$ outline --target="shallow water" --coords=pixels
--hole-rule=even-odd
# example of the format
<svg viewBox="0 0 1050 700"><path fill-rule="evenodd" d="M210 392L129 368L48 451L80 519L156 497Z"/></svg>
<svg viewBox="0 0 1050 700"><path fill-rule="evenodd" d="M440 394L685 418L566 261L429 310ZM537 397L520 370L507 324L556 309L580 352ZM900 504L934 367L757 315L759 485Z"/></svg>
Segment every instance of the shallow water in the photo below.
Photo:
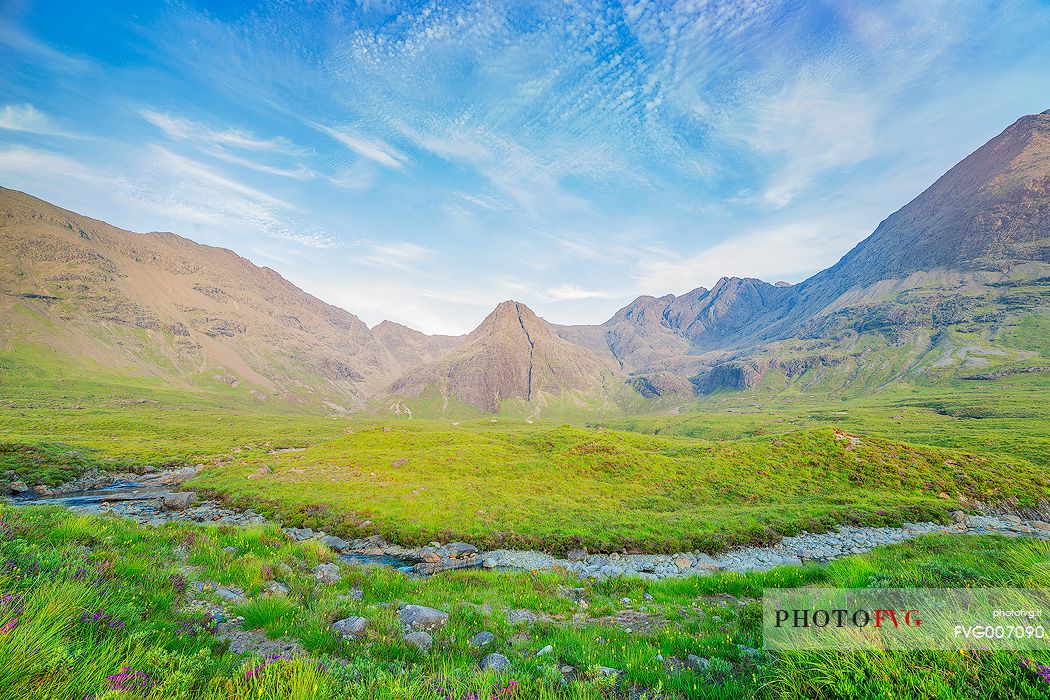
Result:
<svg viewBox="0 0 1050 700"><path fill-rule="evenodd" d="M150 500L160 498L173 492L170 487L156 486L145 486L136 482L119 482L102 489L89 490L54 494L20 496L10 499L13 505L58 505L93 510L105 502Z"/></svg>
<svg viewBox="0 0 1050 700"><path fill-rule="evenodd" d="M382 554L378 555L353 553L339 555L339 558L349 564L354 565L364 565L387 566L406 573L411 572L415 561L404 559L391 555Z"/></svg>

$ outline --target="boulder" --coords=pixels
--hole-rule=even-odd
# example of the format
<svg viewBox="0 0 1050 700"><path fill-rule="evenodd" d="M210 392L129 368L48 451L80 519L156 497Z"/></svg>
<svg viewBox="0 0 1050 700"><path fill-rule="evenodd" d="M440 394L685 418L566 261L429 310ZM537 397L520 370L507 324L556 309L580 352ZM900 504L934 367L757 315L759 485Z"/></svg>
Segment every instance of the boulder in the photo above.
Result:
<svg viewBox="0 0 1050 700"><path fill-rule="evenodd" d="M314 574L317 581L323 585L332 585L338 583L341 578L341 573L337 564L331 563L323 563L314 568Z"/></svg>
<svg viewBox="0 0 1050 700"><path fill-rule="evenodd" d="M491 632L483 631L477 634L468 642L471 647L479 648L487 645L493 641L494 636Z"/></svg>
<svg viewBox="0 0 1050 700"><path fill-rule="evenodd" d="M587 550L584 548L578 548L567 551L566 559L571 562L585 561L587 558Z"/></svg>
<svg viewBox="0 0 1050 700"><path fill-rule="evenodd" d="M285 531L294 541L304 541L310 539L314 536L313 530L310 528L287 528Z"/></svg>
<svg viewBox="0 0 1050 700"><path fill-rule="evenodd" d="M29 486L23 481L16 481L11 483L9 487L10 491L20 494L27 492L30 490Z"/></svg>
<svg viewBox="0 0 1050 700"><path fill-rule="evenodd" d="M416 631L404 635L403 640L408 644L415 647L424 653L429 652L433 644L433 640L430 634L424 631Z"/></svg>
<svg viewBox="0 0 1050 700"><path fill-rule="evenodd" d="M503 672L509 670L510 666L510 660L501 654L496 653L492 653L483 658L480 663L481 670L488 671Z"/></svg>
<svg viewBox="0 0 1050 700"><path fill-rule="evenodd" d="M449 617L447 613L428 607L416 605L407 605L399 610L400 622L406 631L411 632L419 630L433 632L442 628L447 622Z"/></svg>
<svg viewBox="0 0 1050 700"><path fill-rule="evenodd" d="M350 543L339 537L332 535L326 535L321 538L321 542L330 549L337 552L343 552L350 549Z"/></svg>
<svg viewBox="0 0 1050 700"><path fill-rule="evenodd" d="M48 494L48 490L47 485L39 484L33 487L33 491L39 495L43 496Z"/></svg>
<svg viewBox="0 0 1050 700"><path fill-rule="evenodd" d="M431 575L445 571L459 569L476 567L479 564L477 555L459 559L443 558L436 562L421 562L414 565L413 568L414 573L425 576Z"/></svg>
<svg viewBox="0 0 1050 700"><path fill-rule="evenodd" d="M368 623L367 618L352 616L334 622L331 626L331 631L335 633L343 639L357 639L364 635Z"/></svg>
<svg viewBox="0 0 1050 700"><path fill-rule="evenodd" d="M439 550L439 554L454 559L460 559L475 556L478 552L478 548L467 543L459 542L454 542L446 545Z"/></svg>
<svg viewBox="0 0 1050 700"><path fill-rule="evenodd" d="M270 595L287 595L290 591L289 587L282 583L275 581L268 581L263 587L263 592Z"/></svg>
<svg viewBox="0 0 1050 700"><path fill-rule="evenodd" d="M181 511L186 509L197 500L196 492L188 491L186 492L177 492L168 494L163 497L162 506L162 510L171 511Z"/></svg>

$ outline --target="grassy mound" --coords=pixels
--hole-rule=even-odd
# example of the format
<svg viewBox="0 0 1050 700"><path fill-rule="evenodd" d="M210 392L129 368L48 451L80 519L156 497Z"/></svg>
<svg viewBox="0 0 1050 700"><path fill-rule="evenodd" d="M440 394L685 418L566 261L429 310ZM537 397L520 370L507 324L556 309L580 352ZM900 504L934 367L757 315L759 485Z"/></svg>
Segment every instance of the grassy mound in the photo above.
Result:
<svg viewBox="0 0 1050 700"><path fill-rule="evenodd" d="M322 526L349 535L377 531L392 540L409 543L463 538L487 547L520 546L562 550L580 545L606 551L624 548L645 551L715 550L735 544L768 542L802 529L814 530L840 523L887 524L945 518L948 511L981 502L1005 502L1032 507L1050 491L1050 474L1020 458L1007 460L856 436L824 427L775 436L721 442L603 430L475 421L454 425L407 420L387 427L374 426L301 451L272 454L256 451L197 477L192 483L282 517L288 523Z"/></svg>

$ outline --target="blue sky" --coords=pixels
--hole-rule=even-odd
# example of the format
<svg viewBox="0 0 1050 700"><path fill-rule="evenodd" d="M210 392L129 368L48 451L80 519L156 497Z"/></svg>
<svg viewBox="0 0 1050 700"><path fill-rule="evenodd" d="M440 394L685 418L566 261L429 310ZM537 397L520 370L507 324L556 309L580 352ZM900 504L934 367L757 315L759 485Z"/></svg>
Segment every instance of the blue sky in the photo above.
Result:
<svg viewBox="0 0 1050 700"><path fill-rule="evenodd" d="M429 332L467 332L499 301L514 297L555 323L601 322L638 294L682 293L730 274L796 282L829 265L960 159L1022 115L1050 109L1050 5L1046 2L848 2L695 1L691 2L263 3L16 2L0 0L0 183L134 231L170 230L204 243L228 247L374 324L386 317Z"/></svg>

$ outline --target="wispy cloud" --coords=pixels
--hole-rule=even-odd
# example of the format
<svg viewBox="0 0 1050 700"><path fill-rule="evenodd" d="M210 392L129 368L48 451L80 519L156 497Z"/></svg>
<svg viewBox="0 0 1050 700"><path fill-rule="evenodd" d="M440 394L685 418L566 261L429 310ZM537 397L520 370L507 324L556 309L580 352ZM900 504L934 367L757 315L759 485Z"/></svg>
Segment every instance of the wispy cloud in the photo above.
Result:
<svg viewBox="0 0 1050 700"><path fill-rule="evenodd" d="M591 290L580 287L572 283L564 283L557 286L547 289L544 296L549 299L555 301L561 301L587 299L609 299L618 298L623 296L623 292L614 292L595 290Z"/></svg>
<svg viewBox="0 0 1050 700"><path fill-rule="evenodd" d="M231 128L214 128L197 121L176 116L150 109L142 109L139 113L144 119L158 128L172 139L190 141L198 145L217 145L253 151L258 151L296 155L304 155L307 151L284 138L261 138L243 130Z"/></svg>
<svg viewBox="0 0 1050 700"><path fill-rule="evenodd" d="M411 270L418 261L435 255L434 250L412 243L403 242L395 243L371 244L368 249L370 251L356 260L369 266L390 268L402 270Z"/></svg>
<svg viewBox="0 0 1050 700"><path fill-rule="evenodd" d="M358 155L385 167L402 171L407 160L406 156L393 147L381 141L367 138L342 130L333 128L309 120L308 124L342 144Z"/></svg>
<svg viewBox="0 0 1050 700"><path fill-rule="evenodd" d="M9 104L0 107L0 129L33 133L44 135L74 137L75 135L62 130L54 124L50 117L38 110L32 104Z"/></svg>

